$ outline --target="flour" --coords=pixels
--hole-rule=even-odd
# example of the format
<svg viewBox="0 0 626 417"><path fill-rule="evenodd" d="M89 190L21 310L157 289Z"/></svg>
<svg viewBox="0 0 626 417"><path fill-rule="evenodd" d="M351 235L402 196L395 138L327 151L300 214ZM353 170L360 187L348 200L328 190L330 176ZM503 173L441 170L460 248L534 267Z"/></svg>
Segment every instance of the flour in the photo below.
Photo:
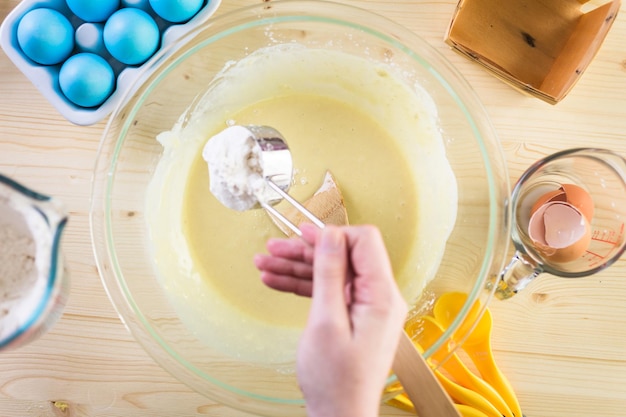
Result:
<svg viewBox="0 0 626 417"><path fill-rule="evenodd" d="M16 299L34 283L36 279L36 271L34 263L35 249L35 243L31 237L19 233L10 226L0 226L0 303Z"/></svg>
<svg viewBox="0 0 626 417"><path fill-rule="evenodd" d="M210 181L210 190L219 201L227 207L239 211L244 211L255 207L260 202L269 201L274 195L272 190L266 185L263 175L263 162L261 149L249 130L242 126L231 126L214 136L208 141L203 149L202 156L208 165Z"/></svg>
<svg viewBox="0 0 626 417"><path fill-rule="evenodd" d="M19 333L25 325L29 324L39 310L43 296L46 291L48 274L50 263L50 234L47 230L48 226L45 220L39 213L34 211L26 199L21 196L12 199L8 197L6 189L0 189L0 343L12 337Z"/></svg>
<svg viewBox="0 0 626 417"><path fill-rule="evenodd" d="M35 263L36 248L35 243L31 237L19 232L13 226L0 224L0 339L11 333L21 325L25 318L24 298L28 296L37 281L38 275Z"/></svg>
<svg viewBox="0 0 626 417"><path fill-rule="evenodd" d="M0 294L0 303L19 297L19 293L23 291L33 284L37 278L35 267L35 243L31 237L19 233L11 227L5 226L0 228L0 288L2 288L2 294Z"/></svg>

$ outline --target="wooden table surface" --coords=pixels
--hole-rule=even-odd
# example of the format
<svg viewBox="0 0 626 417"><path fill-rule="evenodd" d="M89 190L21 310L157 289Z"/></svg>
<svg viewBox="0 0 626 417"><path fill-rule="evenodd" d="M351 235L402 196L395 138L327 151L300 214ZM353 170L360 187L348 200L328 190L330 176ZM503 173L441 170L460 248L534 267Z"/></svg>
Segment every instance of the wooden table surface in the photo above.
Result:
<svg viewBox="0 0 626 417"><path fill-rule="evenodd" d="M0 55L0 172L35 189L62 199L72 216L63 238L63 248L71 273L71 295L61 320L49 333L27 347L0 353L0 415L4 417L45 416L242 416L247 414L222 406L191 390L160 368L139 346L121 323L106 295L95 266L88 227L90 180L95 154L105 121L88 127L75 126L59 115L2 51ZM494 320L493 342L496 359L514 386L527 417L622 417L626 415L626 258L607 270L589 278L569 280L544 275L511 300L491 303ZM443 36L455 6L455 0L343 0L377 12L415 31L441 52L464 74L486 107L501 140L512 183L532 161L564 148L594 145L611 149L626 156L626 14L620 14L594 61L567 98L555 107L516 92L478 66L453 52L443 43ZM260 0L224 0L217 14ZM18 0L0 0L0 21L18 4ZM381 415L406 415L398 410L383 408Z"/></svg>

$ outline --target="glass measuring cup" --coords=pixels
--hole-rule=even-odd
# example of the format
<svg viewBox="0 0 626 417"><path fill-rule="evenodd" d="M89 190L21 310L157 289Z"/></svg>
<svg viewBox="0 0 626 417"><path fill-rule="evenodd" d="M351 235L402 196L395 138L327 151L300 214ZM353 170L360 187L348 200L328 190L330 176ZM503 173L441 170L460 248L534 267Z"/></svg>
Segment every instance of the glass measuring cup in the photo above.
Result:
<svg viewBox="0 0 626 417"><path fill-rule="evenodd" d="M555 153L538 161L526 170L513 189L511 201L512 238L516 251L511 260L498 277L494 278L490 285L497 285L495 295L502 299L508 298L524 288L540 274L546 272L559 277L572 278L588 276L608 267L621 256L625 249L626 193L626 160L610 150L589 148L576 148ZM562 184L573 184L583 188L592 198L594 205L593 217L590 223L591 233L591 241L585 252L579 258L566 262L556 262L545 257L536 247L529 235L528 228L532 205L544 194L558 189Z"/></svg>
<svg viewBox="0 0 626 417"><path fill-rule="evenodd" d="M0 349L14 348L32 341L47 331L58 319L65 304L69 290L69 286L60 249L60 240L62 231L67 221L67 215L57 200L29 189L5 176L0 175Z"/></svg>

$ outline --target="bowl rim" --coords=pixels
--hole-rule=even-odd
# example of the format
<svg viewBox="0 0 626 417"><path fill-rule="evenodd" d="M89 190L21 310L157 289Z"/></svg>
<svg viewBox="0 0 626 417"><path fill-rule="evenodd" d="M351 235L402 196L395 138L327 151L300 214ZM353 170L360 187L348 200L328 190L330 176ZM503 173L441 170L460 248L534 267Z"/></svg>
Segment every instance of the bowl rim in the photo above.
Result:
<svg viewBox="0 0 626 417"><path fill-rule="evenodd" d="M254 399L271 403L303 406L303 400L276 399L227 386L191 366L165 343L158 341L159 337L137 306L123 278L117 275L114 249L110 244L111 234L109 197L113 184L117 156L122 148L123 139L133 120L133 116L147 94L158 84L172 66L176 66L196 49L229 35L246 29L293 20L319 21L360 30L394 45L432 73L463 111L472 129L482 154L489 186L489 219L487 249L480 268L479 279L468 295L468 300L439 341L424 352L426 358L430 357L447 341L461 324L475 301L483 294L485 298L478 317L482 315L496 288L485 289L492 269L502 270L506 258L496 259L500 252L506 254L509 242L510 219L508 202L510 186L505 159L496 134L485 109L470 85L449 60L416 33L385 17L360 7L323 0L274 0L271 4L261 3L236 9L210 19L185 35L153 57L110 116L98 147L92 178L91 205L89 219L93 250L100 277L106 292L121 320L133 336L159 365L187 385L214 400L245 411L258 412L256 408L212 391L207 394L206 382L227 390L229 394L243 395L247 400ZM184 50L200 33L210 30L212 34L171 62L166 62L179 47ZM112 144L108 136L114 125L121 121L122 127ZM200 382L180 378L181 366L185 374L190 372L204 380ZM388 386L398 379L393 374L387 381ZM164 351L168 357L154 351L155 346ZM323 13L328 9L335 14L331 16ZM367 16L367 24L357 22ZM112 150L111 156L103 158L108 150ZM483 132L487 132L490 140L486 140ZM451 78L457 89L449 84ZM101 219L99 213L105 213Z"/></svg>

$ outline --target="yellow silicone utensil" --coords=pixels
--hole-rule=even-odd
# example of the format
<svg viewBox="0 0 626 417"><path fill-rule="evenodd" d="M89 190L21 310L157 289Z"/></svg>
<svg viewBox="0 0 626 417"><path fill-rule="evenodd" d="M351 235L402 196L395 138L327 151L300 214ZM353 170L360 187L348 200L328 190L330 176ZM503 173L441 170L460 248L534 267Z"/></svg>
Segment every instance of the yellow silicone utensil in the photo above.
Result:
<svg viewBox="0 0 626 417"><path fill-rule="evenodd" d="M490 417L481 411L474 408L473 407L461 404L457 404L456 407L462 416L463 417Z"/></svg>
<svg viewBox="0 0 626 417"><path fill-rule="evenodd" d="M523 417L519 403L512 387L507 379L496 364L491 347L491 333L493 321L490 311L486 308L483 315L464 341L455 339L455 335L451 336L458 343L463 343L461 347L469 356L485 381L495 388L507 404L516 417ZM445 327L451 324L450 318L456 316L467 299L467 295L463 293L448 293L443 295L435 302L434 311L435 318ZM466 335L457 332L461 338Z"/></svg>
<svg viewBox="0 0 626 417"><path fill-rule="evenodd" d="M497 408L478 393L454 382L440 373L436 371L436 375L441 384L456 404L458 409L464 417L465 415L459 407L459 405L463 405L473 409L480 413L481 416L490 417L502 417L502 415Z"/></svg>
<svg viewBox="0 0 626 417"><path fill-rule="evenodd" d="M469 406L472 410L476 410L482 413L473 415L483 415L486 417L501 417L502 415L496 408L483 397L475 391L466 388L449 379L440 372L435 370L434 372L435 376L445 390L456 404L458 410L464 415L459 409L458 405L462 405ZM401 394L390 401L386 402L389 404L405 410L414 411L412 404L405 394ZM425 351L417 342L413 341L414 346L421 355Z"/></svg>
<svg viewBox="0 0 626 417"><path fill-rule="evenodd" d="M441 348L432 355L432 360L439 362L444 369L453 377L456 382L464 387L477 393L498 410L499 416L514 417L513 413L504 400L493 387L470 371L456 354L450 351L448 344L443 344ZM444 330L441 326L433 317L427 316L423 316L418 320L412 322L412 325L420 327L420 330L408 329L410 334L415 334L414 341L423 346L431 346L443 335Z"/></svg>

